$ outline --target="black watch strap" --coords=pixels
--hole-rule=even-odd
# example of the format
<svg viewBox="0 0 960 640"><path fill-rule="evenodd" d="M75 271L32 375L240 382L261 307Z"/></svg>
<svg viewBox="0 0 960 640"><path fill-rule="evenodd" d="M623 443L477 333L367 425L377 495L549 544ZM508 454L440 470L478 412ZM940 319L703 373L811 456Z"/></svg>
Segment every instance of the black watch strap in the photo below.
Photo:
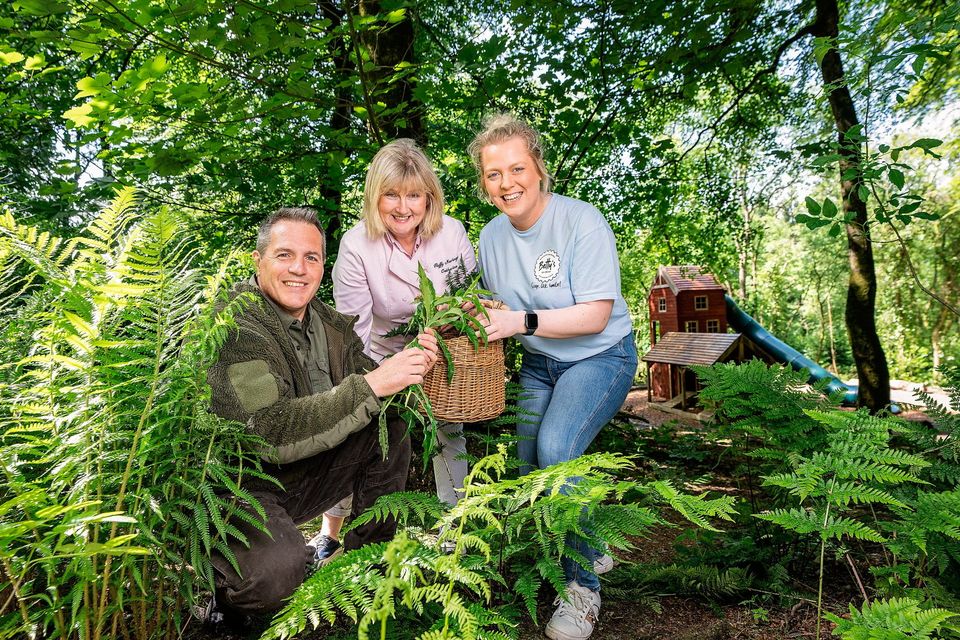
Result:
<svg viewBox="0 0 960 640"><path fill-rule="evenodd" d="M538 315L534 312L529 310L525 310L525 317L524 322L525 330L524 335L529 336L534 334L538 327Z"/></svg>

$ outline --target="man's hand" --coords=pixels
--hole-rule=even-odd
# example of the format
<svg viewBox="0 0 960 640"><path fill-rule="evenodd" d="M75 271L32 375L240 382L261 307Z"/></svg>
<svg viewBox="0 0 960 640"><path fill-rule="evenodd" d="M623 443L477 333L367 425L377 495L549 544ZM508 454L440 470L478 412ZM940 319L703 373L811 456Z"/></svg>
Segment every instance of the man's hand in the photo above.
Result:
<svg viewBox="0 0 960 640"><path fill-rule="evenodd" d="M435 337L432 332L419 334L417 339L420 346L407 348L384 360L377 369L365 374L365 379L377 396L382 398L402 390L412 384L422 383L424 375L430 370L437 360L438 345Z"/></svg>

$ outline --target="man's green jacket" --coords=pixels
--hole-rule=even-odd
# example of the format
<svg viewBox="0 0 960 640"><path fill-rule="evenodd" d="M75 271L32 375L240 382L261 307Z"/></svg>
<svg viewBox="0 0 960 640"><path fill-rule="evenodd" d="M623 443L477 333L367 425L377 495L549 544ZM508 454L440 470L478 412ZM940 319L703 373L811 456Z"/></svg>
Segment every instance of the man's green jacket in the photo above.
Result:
<svg viewBox="0 0 960 640"><path fill-rule="evenodd" d="M248 291L256 295L256 302L248 305L236 317L238 329L233 330L220 352L218 361L208 370L208 380L212 388L212 410L222 417L244 422L250 431L262 437L270 445L259 453L265 462L277 464L293 463L338 446L350 435L366 427L378 413L381 404L362 374L375 368L375 363L363 353L363 345L352 329L356 318L343 315L316 299L310 303L311 322L321 321L326 336L332 389L312 395L307 371L300 363L285 329L259 288L243 282L234 288L230 299Z"/></svg>

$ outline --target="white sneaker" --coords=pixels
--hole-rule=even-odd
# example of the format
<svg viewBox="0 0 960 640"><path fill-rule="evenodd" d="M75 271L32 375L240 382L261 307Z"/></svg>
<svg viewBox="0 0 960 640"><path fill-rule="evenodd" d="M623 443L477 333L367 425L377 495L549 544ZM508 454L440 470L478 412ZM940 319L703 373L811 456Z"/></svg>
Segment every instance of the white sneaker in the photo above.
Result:
<svg viewBox="0 0 960 640"><path fill-rule="evenodd" d="M572 581L567 585L566 599L559 596L553 603L559 605L545 628L545 635L552 640L586 640L592 633L599 615L601 600L599 593L581 586L576 581Z"/></svg>
<svg viewBox="0 0 960 640"><path fill-rule="evenodd" d="M599 575L604 574L612 570L616 564L615 560L608 554L603 554L595 560L593 566L594 574Z"/></svg>

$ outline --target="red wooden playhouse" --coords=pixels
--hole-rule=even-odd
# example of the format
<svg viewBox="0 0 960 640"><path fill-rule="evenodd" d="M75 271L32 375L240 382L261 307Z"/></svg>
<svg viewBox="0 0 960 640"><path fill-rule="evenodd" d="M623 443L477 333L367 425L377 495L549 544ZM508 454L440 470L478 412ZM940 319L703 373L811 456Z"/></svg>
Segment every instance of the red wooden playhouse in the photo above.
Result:
<svg viewBox="0 0 960 640"><path fill-rule="evenodd" d="M695 406L700 385L690 365L709 365L730 361L739 362L756 357L768 363L778 362L808 372L810 382L827 379L826 392L843 391L845 404L856 404L857 389L844 383L832 374L768 332L754 319L740 308L714 277L697 266L660 266L651 288L648 299L650 322L650 349L641 359L647 363L648 397L651 405L662 409L683 411ZM728 326L737 332L728 334Z"/></svg>
<svg viewBox="0 0 960 640"><path fill-rule="evenodd" d="M685 410L694 403L699 386L696 376L689 366L699 364L706 365L729 361L741 361L749 357L759 355L757 349L738 333L728 333L727 308L724 289L712 274L704 273L698 266L661 266L652 285L648 299L650 323L650 350L641 358L647 364L648 400L659 408Z"/></svg>

